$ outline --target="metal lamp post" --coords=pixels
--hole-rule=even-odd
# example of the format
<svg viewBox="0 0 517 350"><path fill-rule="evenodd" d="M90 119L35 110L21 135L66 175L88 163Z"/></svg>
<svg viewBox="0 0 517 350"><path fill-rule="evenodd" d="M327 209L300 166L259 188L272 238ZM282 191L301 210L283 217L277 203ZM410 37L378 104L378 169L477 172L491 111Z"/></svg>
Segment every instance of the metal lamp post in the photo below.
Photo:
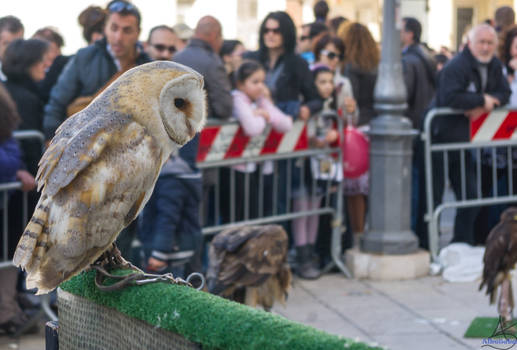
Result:
<svg viewBox="0 0 517 350"><path fill-rule="evenodd" d="M401 58L400 33L396 25L396 13L399 4L398 0L384 0L382 50L378 76L374 92L375 108L380 115L370 122L370 183L369 206L369 230L361 240L361 250L370 253L397 254L406 254L415 252L418 248L418 240L410 227L411 207L410 203L412 163L412 141L417 132L413 130L410 121L404 117L403 113L407 106L406 101L406 90L403 80Z"/></svg>

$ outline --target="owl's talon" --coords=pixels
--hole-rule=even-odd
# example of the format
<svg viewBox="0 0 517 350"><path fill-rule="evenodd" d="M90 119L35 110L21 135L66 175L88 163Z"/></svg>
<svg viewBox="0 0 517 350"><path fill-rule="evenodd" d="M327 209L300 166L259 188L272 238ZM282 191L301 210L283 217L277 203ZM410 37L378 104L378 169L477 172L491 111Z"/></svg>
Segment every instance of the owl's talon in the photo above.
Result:
<svg viewBox="0 0 517 350"><path fill-rule="evenodd" d="M95 282L96 286L102 291L112 291L119 290L131 285L136 285L138 286L158 282L168 282L174 284L186 286L200 290L204 287L205 281L204 277L199 273L194 273L188 276L186 281L179 277L175 278L171 273L160 275L141 273L136 272L128 275L114 275L110 273L100 264L95 264L90 267L96 271ZM201 281L200 286L194 287L189 281L194 277L199 277ZM110 278L116 280L116 282L110 285L105 285L104 282L105 278Z"/></svg>
<svg viewBox="0 0 517 350"><path fill-rule="evenodd" d="M204 276L199 273L193 273L188 276L186 280L179 277L174 277L172 273L166 273L161 275L145 273L141 270L123 258L118 248L114 243L111 248L104 252L95 263L91 265L92 269L96 270L95 284L101 291L109 291L118 290L130 285L143 285L156 282L168 282L174 284L183 285L200 290L204 287L205 281ZM126 275L113 275L108 270L123 269L129 269L137 272ZM200 287L194 287L190 281L197 276L201 281ZM109 278L117 280L113 285L107 285L103 284L105 278Z"/></svg>
<svg viewBox="0 0 517 350"><path fill-rule="evenodd" d="M105 251L94 264L95 265L103 266L107 266L111 269L127 269L135 271L143 274L144 272L140 269L129 262L123 258L120 251L114 243L113 243L111 248Z"/></svg>

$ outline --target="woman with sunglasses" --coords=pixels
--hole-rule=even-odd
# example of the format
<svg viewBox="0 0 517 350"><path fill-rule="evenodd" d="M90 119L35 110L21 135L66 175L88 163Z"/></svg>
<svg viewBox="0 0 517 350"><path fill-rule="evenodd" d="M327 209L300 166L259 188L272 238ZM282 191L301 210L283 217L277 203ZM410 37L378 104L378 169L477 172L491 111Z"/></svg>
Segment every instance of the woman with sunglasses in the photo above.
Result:
<svg viewBox="0 0 517 350"><path fill-rule="evenodd" d="M296 28L291 18L286 12L279 11L268 14L260 26L259 39L259 51L245 53L244 58L258 60L266 69L266 84L275 103L282 111L295 119L299 118L306 120L313 114L320 110L322 106L322 102L314 85L309 68L305 60L295 53L296 41Z"/></svg>
<svg viewBox="0 0 517 350"><path fill-rule="evenodd" d="M314 66L325 65L334 73L334 84L336 91L336 105L338 113L348 121L349 119L354 125L357 123L358 115L358 110L356 107L356 102L354 98L351 84L349 79L343 76L340 71L344 57L345 47L343 43L339 38L327 34L317 41L314 48L314 53L316 62Z"/></svg>

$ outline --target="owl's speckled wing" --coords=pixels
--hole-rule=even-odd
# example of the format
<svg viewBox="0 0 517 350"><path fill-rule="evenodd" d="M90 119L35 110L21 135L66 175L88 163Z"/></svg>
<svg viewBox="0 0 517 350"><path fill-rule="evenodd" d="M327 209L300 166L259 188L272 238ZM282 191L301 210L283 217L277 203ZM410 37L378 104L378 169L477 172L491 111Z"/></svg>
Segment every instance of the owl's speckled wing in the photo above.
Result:
<svg viewBox="0 0 517 350"><path fill-rule="evenodd" d="M27 281L28 288L39 287L39 293L47 292L86 267L99 257L115 239L119 232L133 220L150 196L161 167L162 152L156 141L145 128L128 116L116 111L94 114L95 109L86 109L66 121L60 128L41 161L38 176L39 187L43 187L42 195L35 212L21 239L13 260L15 264L26 269L29 274Z"/></svg>
<svg viewBox="0 0 517 350"><path fill-rule="evenodd" d="M49 196L55 195L58 190L68 185L80 171L98 158L108 143L114 131L127 125L131 120L130 116L114 111L106 112L102 114L94 114L98 109L87 109L75 115L64 122L57 131L48 148L40 161L37 177L38 189L45 186Z"/></svg>

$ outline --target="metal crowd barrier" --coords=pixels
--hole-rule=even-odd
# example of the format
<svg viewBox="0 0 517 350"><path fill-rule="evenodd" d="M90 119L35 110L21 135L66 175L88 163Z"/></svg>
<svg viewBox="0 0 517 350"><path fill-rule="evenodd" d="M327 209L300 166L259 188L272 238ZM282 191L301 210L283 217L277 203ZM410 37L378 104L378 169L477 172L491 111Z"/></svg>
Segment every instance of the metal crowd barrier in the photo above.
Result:
<svg viewBox="0 0 517 350"><path fill-rule="evenodd" d="M427 201L427 212L424 219L428 222L429 246L433 261L437 261L439 250L439 219L442 212L449 208L465 208L517 202L517 195L513 188L513 165L512 152L517 146L517 139L510 139L476 142L465 142L441 143L433 142L432 135L432 122L439 118L454 114L464 114L464 111L447 108L437 108L429 111L425 119L424 130L421 136L424 142L425 164L425 178ZM433 177L442 175L435 173L436 164L433 160L433 155L442 154L444 185L449 178L449 160L450 152L459 152L460 180L461 196L453 201L438 204L435 208ZM508 194L498 194L497 167L496 161L498 149L506 149L505 156L507 168L508 184ZM490 173L492 182L492 195L482 194L482 178L481 174L482 162L482 153L491 155ZM470 157L475 166L475 177L476 193L474 198L467 198L467 176L473 174L467 174L466 163L466 157ZM510 111L503 108L496 111L500 112Z"/></svg>
<svg viewBox="0 0 517 350"><path fill-rule="evenodd" d="M0 197L2 205L1 206L3 213L2 232L2 248L0 254L0 270L12 266L12 260L9 260L8 254L9 240L8 228L9 218L9 207L8 205L9 193L13 191L21 191L21 182L13 182L9 183L0 184ZM47 294L40 297L41 305L38 313L31 317L31 319L21 332L25 329L29 328L45 313L49 319L56 321L57 317L50 307L50 296ZM28 130L26 131L14 131L13 136L18 140L34 139L41 142L42 150L43 153L45 136L40 132L35 130ZM29 217L33 213L28 213L28 192L22 192L22 208L19 209L22 211L22 227L24 228L28 221Z"/></svg>
<svg viewBox="0 0 517 350"><path fill-rule="evenodd" d="M343 163L343 157L340 147L335 148L315 149L306 149L283 153L250 156L198 162L198 167L203 171L203 175L213 176L212 182L209 187L213 194L210 205L204 205L201 210L202 226L202 231L205 236L217 233L229 227L241 225L255 225L275 223L282 223L305 216L332 214L331 252L332 262L322 270L327 271L335 265L350 279L351 275L344 262L342 249L343 219L343 181L333 185L335 192L332 191L332 178L326 181L321 207L313 210L295 211L292 204L292 184L294 168L293 164L297 162L301 165L299 171L299 180L304 183L307 163L303 161L311 157L331 154L336 155L339 162ZM250 217L250 189L251 173L244 173L244 199L242 203L236 203L235 178L236 170L230 167L235 165L257 163L256 173L262 174L262 170L266 162L273 162L272 187L272 201L269 215L264 212L264 176L260 174L258 184L258 207L259 215L255 218ZM226 222L221 221L221 175L219 169L228 168L230 185L229 201L225 204L229 207L230 219ZM219 125L219 126L232 125L238 128L238 122L220 122L212 121L208 126ZM243 220L236 220L236 209L239 205L243 206L244 216ZM313 178L310 195L314 195L316 188L316 181ZM343 135L343 124L340 119L338 123L339 135ZM257 136L248 141L252 143L261 136ZM211 213L212 221L206 221L209 215L207 211ZM266 129L263 133L268 133L270 129ZM256 142L259 146L264 143ZM226 144L231 144L230 140ZM283 167L283 171L278 170Z"/></svg>

